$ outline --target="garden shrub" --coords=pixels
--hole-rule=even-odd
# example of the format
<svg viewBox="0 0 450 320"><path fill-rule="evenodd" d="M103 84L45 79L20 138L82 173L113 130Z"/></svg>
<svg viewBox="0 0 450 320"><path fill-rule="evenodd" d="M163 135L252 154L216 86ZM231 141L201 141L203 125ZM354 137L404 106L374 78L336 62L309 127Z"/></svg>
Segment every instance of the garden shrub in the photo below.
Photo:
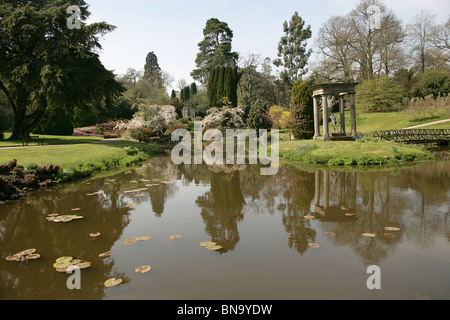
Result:
<svg viewBox="0 0 450 320"><path fill-rule="evenodd" d="M311 139L314 134L314 118L313 104L312 93L311 89L307 83L302 81L296 81L292 89L291 102L291 115L293 112L294 119L294 123L291 124L292 133L296 139Z"/></svg>
<svg viewBox="0 0 450 320"><path fill-rule="evenodd" d="M273 122L269 114L269 110L267 105L262 100L258 99L254 103L251 108L247 119L247 123L248 127L254 129L258 130L263 129L269 129L273 126Z"/></svg>

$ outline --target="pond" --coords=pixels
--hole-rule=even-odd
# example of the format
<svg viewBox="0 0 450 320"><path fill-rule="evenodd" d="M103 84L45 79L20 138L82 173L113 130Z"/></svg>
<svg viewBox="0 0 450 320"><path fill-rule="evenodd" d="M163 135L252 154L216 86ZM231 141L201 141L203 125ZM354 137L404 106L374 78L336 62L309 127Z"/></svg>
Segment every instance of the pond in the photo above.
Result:
<svg viewBox="0 0 450 320"><path fill-rule="evenodd" d="M300 168L290 164L282 164L276 176L261 176L258 166L209 167L205 165L174 165L168 157L153 158L142 167L114 175L32 192L25 200L0 205L0 299L129 300L241 300L364 299L450 299L450 236L449 219L450 197L449 161L428 162L417 166L385 170L339 171ZM59 272L52 266L58 258L64 256L90 261L91 267L79 270L78 289L68 286L72 273ZM21 261L6 261L7 257L30 248L35 248L40 259ZM368 289L369 266L377 266L380 289ZM55 215L79 215L80 219L56 223L49 216ZM111 278L123 279L119 285L106 288L104 282ZM201 242L214 242L220 246L216 248L201 246ZM137 267L151 266L147 273L136 272ZM133 237L149 237L137 242ZM111 256L99 257L104 252L110 252ZM377 236L367 238L366 232Z"/></svg>

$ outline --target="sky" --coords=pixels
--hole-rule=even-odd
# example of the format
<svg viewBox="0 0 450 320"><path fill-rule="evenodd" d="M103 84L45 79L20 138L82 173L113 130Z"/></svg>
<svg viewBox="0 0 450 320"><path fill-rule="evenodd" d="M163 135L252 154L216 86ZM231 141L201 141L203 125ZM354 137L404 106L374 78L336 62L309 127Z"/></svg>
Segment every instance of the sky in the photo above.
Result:
<svg viewBox="0 0 450 320"><path fill-rule="evenodd" d="M190 76L191 71L196 68L195 61L198 51L198 44L203 38L203 29L208 19L216 18L227 23L234 34L232 50L244 55L250 53L259 54L262 59L267 58L276 59L278 42L283 35L283 23L290 20L296 10L305 21L306 25L311 25L313 36L308 42L308 47L313 48L315 38L322 24L335 15L345 15L357 6L359 0L188 0L87 0L91 14L88 23L104 21L115 26L115 30L101 38L102 49L100 56L102 62L107 69L112 70L118 75L124 74L128 68L142 70L148 53L152 51L156 54L161 69L169 73L174 80L169 90L177 87L177 82L183 78L188 84L194 81ZM423 9L436 14L436 23L445 23L450 15L450 0L384 0L384 4L395 13L405 26Z"/></svg>

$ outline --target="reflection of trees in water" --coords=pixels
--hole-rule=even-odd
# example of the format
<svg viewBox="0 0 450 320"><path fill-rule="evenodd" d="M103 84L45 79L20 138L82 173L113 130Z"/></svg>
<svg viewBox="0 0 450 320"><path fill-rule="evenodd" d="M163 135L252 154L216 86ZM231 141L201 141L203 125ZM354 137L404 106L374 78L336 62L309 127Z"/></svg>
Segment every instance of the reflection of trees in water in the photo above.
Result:
<svg viewBox="0 0 450 320"><path fill-rule="evenodd" d="M177 179L179 175L179 171L178 166L174 165L168 158L162 157L157 157L152 159L145 165L135 170L136 174L135 178L139 181L138 179L151 180L141 184L155 184L164 181L172 181ZM156 216L160 217L164 212L164 207L165 203L169 198L174 196L178 190L177 187L172 184L162 183L156 186L149 187L148 191L142 193L149 196L152 209Z"/></svg>
<svg viewBox="0 0 450 320"><path fill-rule="evenodd" d="M235 171L230 173L222 172L212 172L211 170L210 175L211 190L196 200L196 204L202 208L201 215L205 223L206 232L211 235L211 241L218 242L224 249L220 252L225 252L229 250L234 250L235 246L239 240L239 233L237 228L238 220L243 219L242 209L245 203L241 188L240 179L240 171Z"/></svg>
<svg viewBox="0 0 450 320"><path fill-rule="evenodd" d="M232 242L239 239L235 217L240 217L245 220L245 212L251 210L255 213L280 213L284 227L289 236L289 246L302 254L308 250L308 243L314 242L317 236L312 221L304 220L303 216L312 214L316 217L323 232L328 231L337 234L329 240L338 245L351 246L366 264L378 264L396 248L396 244L406 236L424 245L438 233L448 234L448 179L448 173L443 171L446 166L438 164L428 167L429 183L421 184L419 167L393 171L343 172L323 170L308 172L300 170L290 165L281 166L278 175L270 177L262 177L257 166L250 166L233 174L222 172L210 173L211 191L198 199L197 204L202 207L202 214L208 231L216 241ZM388 225L398 227L403 231L396 233L397 239L388 239L383 236ZM201 172L203 183L207 182L207 170L197 167L192 177ZM363 238L362 233L375 233L379 236L375 239ZM434 175L440 177L433 180ZM347 215L353 213L357 216Z"/></svg>
<svg viewBox="0 0 450 320"><path fill-rule="evenodd" d="M278 207L282 215L282 222L289 237L288 239L289 247L295 249L301 254L305 253L308 248L308 243L315 242L316 232L304 218L310 214L310 208L311 202L314 197L314 188L310 187L314 185L314 174L300 171L291 166L283 166L280 170L279 177L280 175L279 183L287 188L280 196L284 199Z"/></svg>

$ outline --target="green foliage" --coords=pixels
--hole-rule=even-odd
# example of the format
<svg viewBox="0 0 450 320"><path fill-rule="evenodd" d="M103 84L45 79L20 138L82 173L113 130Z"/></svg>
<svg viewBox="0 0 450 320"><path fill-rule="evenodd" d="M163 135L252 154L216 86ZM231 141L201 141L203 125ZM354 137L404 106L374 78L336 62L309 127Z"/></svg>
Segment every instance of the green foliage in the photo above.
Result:
<svg viewBox="0 0 450 320"><path fill-rule="evenodd" d="M309 86L306 82L300 81L296 81L292 89L291 104L291 114L293 117L293 122L291 125L292 133L296 139L309 139L313 137L314 129L314 120L312 92Z"/></svg>
<svg viewBox="0 0 450 320"><path fill-rule="evenodd" d="M448 73L443 71L428 71L421 75L419 79L419 83L412 88L411 93L412 97L419 97L424 98L432 94L435 99L446 94L450 93L450 77Z"/></svg>
<svg viewBox="0 0 450 320"><path fill-rule="evenodd" d="M278 54L279 58L273 62L277 66L283 66L286 70L287 75L292 82L299 80L302 75L306 73L306 68L307 62L313 50L306 50L307 40L311 38L312 36L311 26L309 24L305 29L305 21L299 16L297 10L292 17L290 22L285 21L283 25L283 30L285 34L281 39L278 46Z"/></svg>
<svg viewBox="0 0 450 320"><path fill-rule="evenodd" d="M356 105L359 110L365 112L387 112L394 111L396 107L401 104L404 96L404 88L392 80L383 77L370 80L364 80L356 87Z"/></svg>
<svg viewBox="0 0 450 320"><path fill-rule="evenodd" d="M122 148L124 149L127 155L135 155L139 153L139 149L136 149L138 148L131 146L126 147Z"/></svg>
<svg viewBox="0 0 450 320"><path fill-rule="evenodd" d="M218 67L213 69L209 78L207 92L208 103L209 107L221 107L228 104L223 102L225 97L227 100L231 106L236 107L238 102L237 91L238 85L242 75L242 73L238 71L238 67Z"/></svg>
<svg viewBox="0 0 450 320"><path fill-rule="evenodd" d="M215 18L211 18L206 23L206 25L203 31L204 38L198 45L200 51L197 55L195 62L197 68L192 71L191 76L202 83L207 83L212 69L219 66L235 66L238 58L238 53L231 51L232 45L233 31L229 28L228 24Z"/></svg>
<svg viewBox="0 0 450 320"><path fill-rule="evenodd" d="M72 135L74 129L72 121L63 108L58 108L52 107L47 110L39 125L38 125L34 131L34 133L38 134L57 135Z"/></svg>
<svg viewBox="0 0 450 320"><path fill-rule="evenodd" d="M190 89L190 95L191 97L195 95L198 92L197 87L195 82L193 82L192 84L191 82Z"/></svg>
<svg viewBox="0 0 450 320"><path fill-rule="evenodd" d="M99 37L116 28L104 22L86 25L90 14L87 3L83 0L61 1L41 0L43 1L1 1L0 6L0 48L17 48L13 50L0 50L0 88L10 99L10 103L15 114L11 139L18 139L29 134L41 121L48 107L63 107L68 114L72 113L74 106L89 103L96 103L121 92L123 88L115 79L115 75L102 65L98 53L100 46ZM77 5L81 12L81 30L67 28L67 10L68 5Z"/></svg>
<svg viewBox="0 0 450 320"><path fill-rule="evenodd" d="M161 70L159 65L158 63L158 59L154 52L152 51L153 52L149 52L146 58L146 62L144 68L144 78L150 81L154 80L155 71L157 70Z"/></svg>
<svg viewBox="0 0 450 320"><path fill-rule="evenodd" d="M248 127L254 129L258 130L263 129L269 129L273 126L273 122L269 114L269 110L267 105L263 101L258 99L252 106L247 119L247 123Z"/></svg>

